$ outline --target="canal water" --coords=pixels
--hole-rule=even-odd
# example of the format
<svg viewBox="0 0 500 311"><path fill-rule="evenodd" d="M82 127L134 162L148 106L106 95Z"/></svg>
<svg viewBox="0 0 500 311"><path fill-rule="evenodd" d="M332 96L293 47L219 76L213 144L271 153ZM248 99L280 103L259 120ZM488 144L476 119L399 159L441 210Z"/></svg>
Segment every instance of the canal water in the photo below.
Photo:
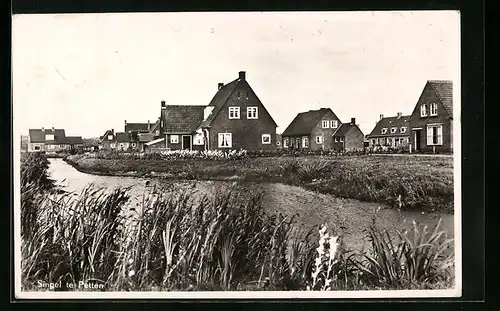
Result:
<svg viewBox="0 0 500 311"><path fill-rule="evenodd" d="M177 187L192 189L198 193L209 193L215 191L220 187L225 187L232 183L233 189L243 195L257 191L263 191L263 207L270 213L280 213L288 217L296 216L297 225L308 229L325 223L339 234L343 234L345 240L348 245L355 248L361 247L366 239L365 230L371 225L374 213L378 210L376 220L378 225L389 230L401 229L412 226L413 221L419 224L427 225L431 230L441 217L442 219L441 229L445 231L448 237L453 237L454 225L454 216L450 214L430 213L424 213L420 211L399 211L377 203L362 202L355 200L338 198L330 195L316 193L298 187L274 183L237 183L222 181L169 181ZM50 159L49 170L51 177L66 191L78 193L92 182L95 186L111 190L117 187L130 187L131 205L135 203L142 198L147 186L164 181L132 177L101 176L81 173L61 159Z"/></svg>

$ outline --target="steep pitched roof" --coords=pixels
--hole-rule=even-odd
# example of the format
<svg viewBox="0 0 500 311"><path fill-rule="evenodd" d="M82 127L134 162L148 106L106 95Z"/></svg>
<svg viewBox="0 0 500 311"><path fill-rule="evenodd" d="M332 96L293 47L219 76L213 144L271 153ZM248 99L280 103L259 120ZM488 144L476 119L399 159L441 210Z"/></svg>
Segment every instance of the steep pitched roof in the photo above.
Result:
<svg viewBox="0 0 500 311"><path fill-rule="evenodd" d="M108 135L114 135L114 130L110 129L112 130L106 130L106 131L103 136L101 136L99 137L101 141L107 138Z"/></svg>
<svg viewBox="0 0 500 311"><path fill-rule="evenodd" d="M44 143L55 144L62 143L64 142L65 134L65 130L63 129L43 129L45 130L39 129L29 129L29 135L31 144L32 143ZM54 140L46 141L44 136L48 134L51 135L54 135Z"/></svg>
<svg viewBox="0 0 500 311"><path fill-rule="evenodd" d="M426 84L430 85L435 92L437 96L441 101L443 105L452 118L453 116L453 85L452 81L446 80L428 80Z"/></svg>
<svg viewBox="0 0 500 311"><path fill-rule="evenodd" d="M325 115L329 112L334 112L329 108L322 108L319 110L311 110L307 112L303 112L298 114L289 125L282 134L283 136L300 135L308 135L312 130L320 121L324 115Z"/></svg>
<svg viewBox="0 0 500 311"><path fill-rule="evenodd" d="M201 127L209 127L224 105L228 99L242 80L239 78L221 87L214 96L208 105L209 106L213 106L214 108L210 115L201 123Z"/></svg>
<svg viewBox="0 0 500 311"><path fill-rule="evenodd" d="M205 106L187 105L167 105L162 111L162 117L164 121L165 133L190 133L195 131L199 128L202 121L203 121L204 111Z"/></svg>
<svg viewBox="0 0 500 311"><path fill-rule="evenodd" d="M404 136L409 136L409 122L410 116L406 115L399 118L397 116L391 117L386 117L378 121L376 125L372 131L367 137L381 137ZM396 133L391 133L391 128L397 127ZM401 133L401 127L406 127L406 131L403 133ZM387 132L384 134L382 134L382 128L387 128Z"/></svg>
<svg viewBox="0 0 500 311"><path fill-rule="evenodd" d="M151 124L145 123L126 123L125 126L125 132L135 131L140 132L148 132Z"/></svg>
<svg viewBox="0 0 500 311"><path fill-rule="evenodd" d="M357 126L349 123L345 123L347 124L341 124L339 128L331 135L333 136L344 136L350 131L353 126Z"/></svg>

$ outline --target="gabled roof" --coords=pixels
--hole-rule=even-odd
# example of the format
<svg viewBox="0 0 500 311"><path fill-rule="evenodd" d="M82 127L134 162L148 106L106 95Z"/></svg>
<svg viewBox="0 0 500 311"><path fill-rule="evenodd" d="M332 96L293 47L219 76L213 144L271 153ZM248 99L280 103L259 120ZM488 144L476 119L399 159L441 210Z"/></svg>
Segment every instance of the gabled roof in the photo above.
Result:
<svg viewBox="0 0 500 311"><path fill-rule="evenodd" d="M428 80L427 83L435 92L437 96L441 101L443 105L451 117L453 117L453 85L452 81L446 80Z"/></svg>
<svg viewBox="0 0 500 311"><path fill-rule="evenodd" d="M209 106L213 106L214 108L210 115L202 122L201 127L209 127L224 105L228 99L237 87L242 80L239 78L221 87L214 96L208 105Z"/></svg>
<svg viewBox="0 0 500 311"><path fill-rule="evenodd" d="M150 123L126 123L125 126L125 132L137 131L138 132L148 132L151 125Z"/></svg>
<svg viewBox="0 0 500 311"><path fill-rule="evenodd" d="M346 135L351 129L356 128L362 133L362 132L356 124L348 123L344 123L340 125L340 127L332 134L333 138L335 136L342 137L346 136Z"/></svg>
<svg viewBox="0 0 500 311"><path fill-rule="evenodd" d="M106 131L103 136L100 136L100 139L101 141L107 138L108 135L113 135L114 137L114 130L106 130Z"/></svg>
<svg viewBox="0 0 500 311"><path fill-rule="evenodd" d="M372 131L367 137L381 137L404 136L409 136L409 124L410 116L408 115L406 116L401 116L399 119L397 116L391 117L386 117L378 121L376 125ZM391 128L396 127L397 129L396 133L391 133ZM401 133L401 127L406 127L406 132ZM387 127L387 132L384 134L382 134L382 129Z"/></svg>
<svg viewBox="0 0 500 311"><path fill-rule="evenodd" d="M164 128L166 133L191 133L197 130L200 126L203 120L204 114L204 110L206 106L194 105L167 105L162 111L162 117L164 121Z"/></svg>
<svg viewBox="0 0 500 311"><path fill-rule="evenodd" d="M330 108L322 108L318 110L311 110L307 112L303 112L298 114L289 125L282 134L283 136L302 135L306 135L310 134L313 129L328 112L332 112L335 115Z"/></svg>
<svg viewBox="0 0 500 311"><path fill-rule="evenodd" d="M161 120L157 120L154 124L155 125L152 125L149 131L149 134L151 134L155 132L155 131L159 129L160 121Z"/></svg>
<svg viewBox="0 0 500 311"><path fill-rule="evenodd" d="M45 130L39 129L29 129L29 135L31 144L32 143L47 143L51 144L64 143L65 134L65 130L63 129L43 129ZM48 134L53 135L54 135L54 140L46 141L44 136Z"/></svg>
<svg viewBox="0 0 500 311"><path fill-rule="evenodd" d="M84 143L82 137L80 136L66 136L65 139L65 143L68 144L82 144Z"/></svg>

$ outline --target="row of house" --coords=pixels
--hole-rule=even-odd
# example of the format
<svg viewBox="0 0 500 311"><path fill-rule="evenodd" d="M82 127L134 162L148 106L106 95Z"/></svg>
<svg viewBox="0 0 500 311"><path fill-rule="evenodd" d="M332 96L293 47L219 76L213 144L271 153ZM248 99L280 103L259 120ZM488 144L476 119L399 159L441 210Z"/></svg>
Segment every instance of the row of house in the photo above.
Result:
<svg viewBox="0 0 500 311"><path fill-rule="evenodd" d="M379 120L373 130L367 137L369 143L369 147L374 149L399 148L405 148L410 151L429 152L453 152L453 86L452 81L442 80L428 80L419 98L410 115L404 115L400 113L392 117L385 117L381 114Z"/></svg>
<svg viewBox="0 0 500 311"><path fill-rule="evenodd" d="M358 125L355 118L351 118L350 122L342 122L330 108L323 108L299 113L280 136L276 132L277 124L247 81L245 71L240 71L237 79L227 83L218 83L216 93L207 105L167 105L165 101L161 101L159 116L155 122L139 123L124 123L124 132L116 132L112 129L107 130L100 138L100 149L151 151L155 149L182 150L244 149L249 150L268 150L273 148L348 151L361 150L366 146L364 138L368 138L368 146L373 148L414 146L413 150L427 150L430 146L441 151L451 147L452 94L451 81L428 81L412 115L403 116L400 112L394 117L387 118L382 115L371 133L365 137ZM427 136L421 134L425 128Z"/></svg>
<svg viewBox="0 0 500 311"><path fill-rule="evenodd" d="M56 129L53 127L50 129L46 129L43 127L40 129L30 129L28 137L28 152L48 152L46 153L55 152L75 150L78 148L83 147L83 140L81 136L66 136L64 129Z"/></svg>

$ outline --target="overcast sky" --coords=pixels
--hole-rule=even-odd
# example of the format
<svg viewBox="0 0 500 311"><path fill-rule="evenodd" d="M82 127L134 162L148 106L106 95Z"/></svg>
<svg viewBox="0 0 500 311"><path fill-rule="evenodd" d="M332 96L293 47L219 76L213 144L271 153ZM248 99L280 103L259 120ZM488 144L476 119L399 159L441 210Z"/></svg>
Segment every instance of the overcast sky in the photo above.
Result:
<svg viewBox="0 0 500 311"><path fill-rule="evenodd" d="M238 77L238 71L246 71L249 83L278 124L278 134L284 130L297 113L323 107L330 107L344 123L355 117L365 135L371 131L380 115L410 114L427 80L436 79L457 80L459 73L459 14L452 11L423 11L419 12L223 13L166 13L39 15L18 15L13 17L13 91L14 125L17 133L26 135L29 128L65 128L67 135L100 136L110 127L123 132L124 122L152 122L159 117L161 100L177 105L207 105L216 92L218 82L230 82Z"/></svg>

